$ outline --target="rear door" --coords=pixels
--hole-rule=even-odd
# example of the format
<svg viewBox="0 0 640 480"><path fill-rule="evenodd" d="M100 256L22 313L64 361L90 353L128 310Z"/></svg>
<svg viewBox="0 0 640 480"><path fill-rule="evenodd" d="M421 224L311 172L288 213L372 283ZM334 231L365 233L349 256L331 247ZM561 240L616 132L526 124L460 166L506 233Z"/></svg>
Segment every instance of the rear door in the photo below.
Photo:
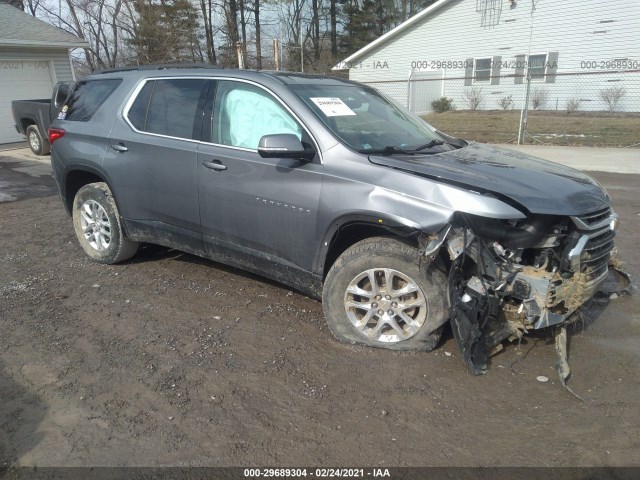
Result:
<svg viewBox="0 0 640 480"><path fill-rule="evenodd" d="M159 78L148 80L137 88L137 92L124 110L124 117L117 121L111 133L104 164L111 177L112 186L121 214L126 220L130 231L134 229L157 236L151 239L164 245L180 245L183 250L200 252L202 248L197 188L197 148L202 119L202 111L210 81L202 78Z"/></svg>
<svg viewBox="0 0 640 480"><path fill-rule="evenodd" d="M203 141L198 150L198 177L200 210L205 248L210 257L219 258L224 255L239 256L252 264L255 271L274 263L311 272L316 239L316 221L322 178L322 166L318 158L311 162L292 159L264 159L257 152L258 143L263 134L292 133L318 151L317 147L301 123L283 103L264 88L248 82L220 80L217 84L214 103L209 103L208 108L213 110L213 116L206 115L203 130Z"/></svg>

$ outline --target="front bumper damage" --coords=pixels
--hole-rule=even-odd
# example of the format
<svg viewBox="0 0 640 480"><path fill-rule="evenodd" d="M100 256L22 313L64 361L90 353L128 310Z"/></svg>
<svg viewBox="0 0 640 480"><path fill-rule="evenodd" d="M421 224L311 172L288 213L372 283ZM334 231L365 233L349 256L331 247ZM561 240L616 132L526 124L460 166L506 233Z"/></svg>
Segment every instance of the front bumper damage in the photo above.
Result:
<svg viewBox="0 0 640 480"><path fill-rule="evenodd" d="M566 325L572 321L572 314L596 293L609 274L617 216L611 209L607 208L589 215L575 217L538 219L525 224L502 227L494 221L462 215L431 238L424 248L425 255L433 259L441 252L450 265L449 278L450 321L457 345L466 364L475 375L487 373L489 356L501 350L503 341L520 339L527 331L555 326L556 344L559 356L558 371L563 384L569 374L566 358Z"/></svg>

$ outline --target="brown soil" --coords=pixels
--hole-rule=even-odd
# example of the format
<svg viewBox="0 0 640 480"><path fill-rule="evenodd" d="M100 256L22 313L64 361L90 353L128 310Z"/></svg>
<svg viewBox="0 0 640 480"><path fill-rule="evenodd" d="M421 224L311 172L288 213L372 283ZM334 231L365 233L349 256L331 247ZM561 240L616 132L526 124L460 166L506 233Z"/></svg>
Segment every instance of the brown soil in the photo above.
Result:
<svg viewBox="0 0 640 480"><path fill-rule="evenodd" d="M490 374L473 378L461 361L449 331L433 353L403 353L355 347L336 342L328 332L319 303L277 284L188 255L158 247L146 247L132 261L112 267L89 262L74 238L72 224L55 196L0 203L0 468L12 465L65 466L133 465L336 466L494 466L517 465L556 466L601 466L640 465L640 310L636 296L593 302L581 310L579 322L570 339L571 388L586 400L582 403L561 387L554 370L555 350L547 335L530 336L522 345L511 345L493 359ZM637 256L640 213L637 176L595 174L611 194L622 220L617 243L627 270L638 279L640 260ZM546 384L536 381L538 375L550 377Z"/></svg>

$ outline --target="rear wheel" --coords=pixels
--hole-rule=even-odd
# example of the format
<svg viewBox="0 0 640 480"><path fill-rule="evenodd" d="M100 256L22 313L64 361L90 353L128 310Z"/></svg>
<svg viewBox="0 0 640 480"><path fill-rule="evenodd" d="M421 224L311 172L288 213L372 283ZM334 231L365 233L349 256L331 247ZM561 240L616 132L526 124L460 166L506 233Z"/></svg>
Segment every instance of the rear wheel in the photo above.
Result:
<svg viewBox="0 0 640 480"><path fill-rule="evenodd" d="M36 155L45 155L50 153L50 146L48 140L44 139L39 129L36 125L31 125L26 129L26 134L30 149Z"/></svg>
<svg viewBox="0 0 640 480"><path fill-rule="evenodd" d="M83 186L76 194L73 206L73 218L74 228L79 241L86 254L92 259L100 263L111 264L120 262L130 258L136 253L139 243L128 240L125 236L121 226L119 214L111 192L106 183L99 182Z"/></svg>
<svg viewBox="0 0 640 480"><path fill-rule="evenodd" d="M376 237L365 240L354 245L345 251L332 266L326 278L323 290L323 307L328 325L332 332L339 340L376 347L398 350L417 350L428 351L435 348L440 338L442 327L448 317L446 305L446 277L434 264L426 261L420 262L417 249L391 238Z"/></svg>

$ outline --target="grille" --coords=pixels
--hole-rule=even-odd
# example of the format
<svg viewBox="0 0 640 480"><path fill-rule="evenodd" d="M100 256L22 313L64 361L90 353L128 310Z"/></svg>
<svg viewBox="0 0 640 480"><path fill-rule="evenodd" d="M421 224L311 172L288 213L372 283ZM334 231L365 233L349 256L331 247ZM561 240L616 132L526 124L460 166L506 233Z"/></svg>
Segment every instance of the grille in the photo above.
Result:
<svg viewBox="0 0 640 480"><path fill-rule="evenodd" d="M614 247L614 243L615 231L607 229L598 234L593 235L587 242L580 256L581 272L587 275L588 280L598 278L607 271L610 254Z"/></svg>
<svg viewBox="0 0 640 480"><path fill-rule="evenodd" d="M594 229L599 227L601 223L607 221L612 214L612 210L610 206L591 213L578 216L574 218L579 227L590 229Z"/></svg>

